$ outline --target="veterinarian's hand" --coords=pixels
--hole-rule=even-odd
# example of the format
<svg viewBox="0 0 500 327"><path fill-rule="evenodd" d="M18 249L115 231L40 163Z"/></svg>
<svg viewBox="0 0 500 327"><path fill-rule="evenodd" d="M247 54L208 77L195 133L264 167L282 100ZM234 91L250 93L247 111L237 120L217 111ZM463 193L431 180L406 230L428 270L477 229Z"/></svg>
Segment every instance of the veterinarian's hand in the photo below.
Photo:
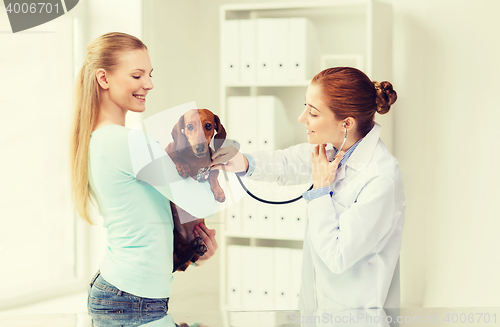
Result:
<svg viewBox="0 0 500 327"><path fill-rule="evenodd" d="M207 251L196 261L196 265L198 266L206 262L210 258L214 255L218 247L215 237L216 232L215 229L211 230L204 224L200 223L199 225L195 226L195 230L193 232L196 237L200 236L207 247Z"/></svg>
<svg viewBox="0 0 500 327"><path fill-rule="evenodd" d="M341 151L337 156L333 162L329 162L326 156L326 144L320 144L315 146L313 151L311 155L313 166L313 189L320 188L329 185L335 181L338 166L340 162L344 155L345 151Z"/></svg>
<svg viewBox="0 0 500 327"><path fill-rule="evenodd" d="M247 160L243 154L237 149L233 146L228 146L219 149L212 154L212 165L211 170L215 169L222 170L235 173L244 172L248 170L249 165Z"/></svg>

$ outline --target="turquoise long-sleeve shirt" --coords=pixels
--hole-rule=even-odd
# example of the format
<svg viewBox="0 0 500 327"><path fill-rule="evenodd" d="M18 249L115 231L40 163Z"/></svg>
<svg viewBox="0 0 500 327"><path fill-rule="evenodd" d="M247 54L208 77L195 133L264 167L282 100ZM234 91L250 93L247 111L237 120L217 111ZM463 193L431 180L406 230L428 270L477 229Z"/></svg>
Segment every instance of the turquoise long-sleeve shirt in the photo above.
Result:
<svg viewBox="0 0 500 327"><path fill-rule="evenodd" d="M190 178L185 179L178 175L175 165L159 143L142 131L130 129L120 125L107 125L92 132L89 149L89 176L90 192L98 207L99 213L103 218L103 224L107 231L107 245L104 257L100 264L100 270L104 279L121 290L138 296L152 298L165 298L170 296L173 277L173 222L170 207L170 200L197 218L208 218L216 212L216 201L208 183L200 183Z"/></svg>

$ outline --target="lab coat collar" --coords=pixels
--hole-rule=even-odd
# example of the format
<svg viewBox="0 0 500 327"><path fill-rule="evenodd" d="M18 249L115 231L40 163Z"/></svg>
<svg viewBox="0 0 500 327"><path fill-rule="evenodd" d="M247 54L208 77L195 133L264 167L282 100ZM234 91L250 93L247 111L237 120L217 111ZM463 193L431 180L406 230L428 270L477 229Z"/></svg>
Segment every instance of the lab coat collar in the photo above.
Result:
<svg viewBox="0 0 500 327"><path fill-rule="evenodd" d="M360 172L364 170L370 161L379 140L381 130L381 126L375 122L373 127L367 135L363 138L344 165L356 170Z"/></svg>

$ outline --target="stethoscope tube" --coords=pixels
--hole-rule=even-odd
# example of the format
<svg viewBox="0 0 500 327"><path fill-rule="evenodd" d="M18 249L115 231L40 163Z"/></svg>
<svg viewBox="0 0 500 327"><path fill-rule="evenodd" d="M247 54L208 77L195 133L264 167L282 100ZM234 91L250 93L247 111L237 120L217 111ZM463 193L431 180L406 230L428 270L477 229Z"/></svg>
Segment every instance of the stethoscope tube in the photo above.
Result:
<svg viewBox="0 0 500 327"><path fill-rule="evenodd" d="M302 198L303 197L302 195L296 198L290 200L284 201L271 201L259 198L250 192L243 183L238 175L236 175L237 178L243 188L247 193L249 195L253 198L261 202L268 204L286 204L294 202ZM313 184L312 184L307 191L311 190L313 188Z"/></svg>
<svg viewBox="0 0 500 327"><path fill-rule="evenodd" d="M302 195L296 198L290 200L282 201L271 201L259 198L250 192L243 183L238 175L236 175L237 178L242 187L246 192L250 196L258 201L268 204L288 204L297 201L303 197ZM330 162L333 161L340 152L346 141L347 137L347 129L344 122L345 136L340 148L337 152L334 157ZM312 184L307 191L309 191L313 188L314 184Z"/></svg>

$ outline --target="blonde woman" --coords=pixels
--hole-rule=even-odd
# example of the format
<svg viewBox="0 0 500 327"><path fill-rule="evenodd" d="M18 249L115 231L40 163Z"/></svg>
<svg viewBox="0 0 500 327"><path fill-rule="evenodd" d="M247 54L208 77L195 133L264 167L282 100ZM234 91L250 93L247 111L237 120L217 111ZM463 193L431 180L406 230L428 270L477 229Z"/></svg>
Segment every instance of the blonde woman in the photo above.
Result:
<svg viewBox="0 0 500 327"><path fill-rule="evenodd" d="M147 135L143 132L125 128L125 116L128 111L144 112L147 93L153 89L151 64L147 48L140 40L130 35L121 33L109 33L99 37L88 45L85 60L76 81L71 151L72 190L77 212L83 220L92 225L88 210L88 201L94 200L107 230L107 247L98 271L91 282L88 299L88 311L93 314L108 313L135 314L158 312L167 312L172 283L173 249L173 224L169 201L175 198L174 202L196 217L205 218L215 213L216 203L207 183L199 183L190 178L185 180L179 176L174 165L158 142L149 138L149 147L145 142ZM202 225L198 230L208 249L201 261L210 258L216 250L215 232ZM137 174L137 163L151 163L151 155L161 161L161 169L144 174Z"/></svg>

